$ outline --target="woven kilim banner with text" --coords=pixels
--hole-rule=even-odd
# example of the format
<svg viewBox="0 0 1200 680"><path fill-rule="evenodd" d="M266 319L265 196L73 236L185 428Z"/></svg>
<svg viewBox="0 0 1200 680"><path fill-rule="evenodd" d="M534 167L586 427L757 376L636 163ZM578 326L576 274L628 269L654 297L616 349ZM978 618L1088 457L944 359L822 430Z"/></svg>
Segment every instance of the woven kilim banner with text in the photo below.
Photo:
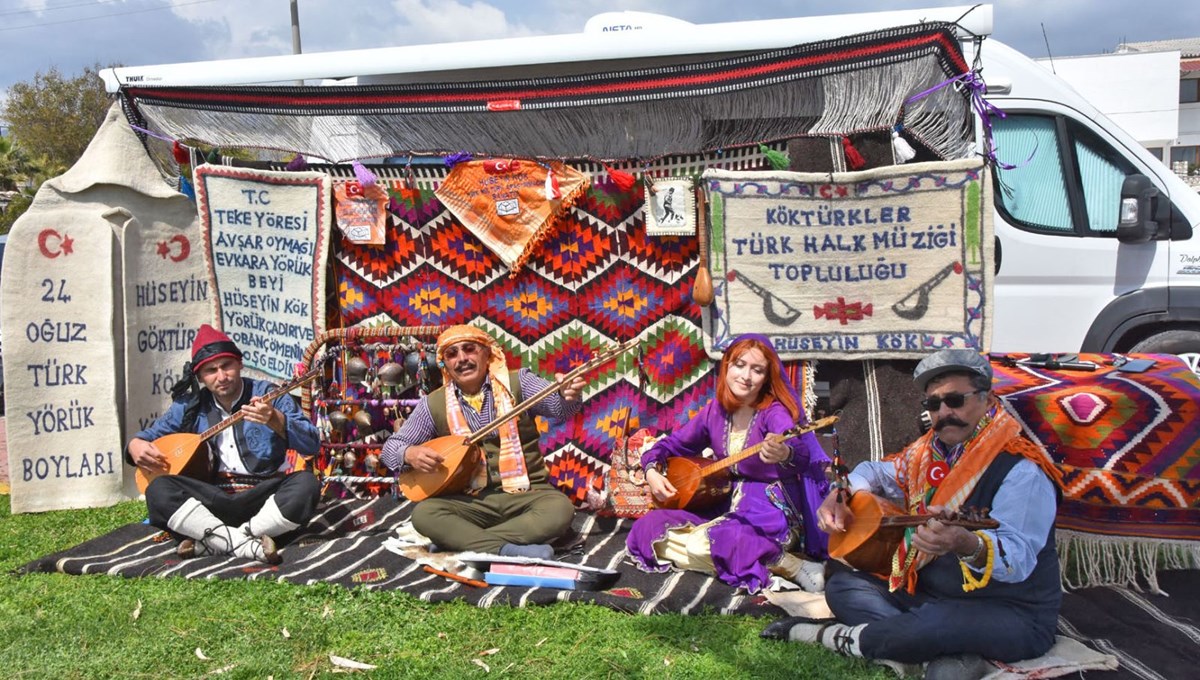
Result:
<svg viewBox="0 0 1200 680"><path fill-rule="evenodd" d="M937 349L952 347L989 348L993 248L990 187L982 162L970 159L887 167L854 173L735 172L710 170L702 175L710 210L710 265L716 296L706 333L706 348L715 356L738 334L756 332L768 335L784 359L920 358Z"/></svg>

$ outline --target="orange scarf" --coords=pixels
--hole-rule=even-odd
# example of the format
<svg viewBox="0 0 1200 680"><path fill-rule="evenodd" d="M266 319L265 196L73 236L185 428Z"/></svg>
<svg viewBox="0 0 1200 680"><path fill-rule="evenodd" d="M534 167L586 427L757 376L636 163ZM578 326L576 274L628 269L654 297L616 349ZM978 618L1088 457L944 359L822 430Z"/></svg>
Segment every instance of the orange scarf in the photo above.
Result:
<svg viewBox="0 0 1200 680"><path fill-rule="evenodd" d="M934 493L928 505L941 505L951 511L957 511L967 499L996 456L1003 452L1018 454L1037 464L1060 487L1062 474L1049 456L1021 434L1020 423L1008 412L997 398L993 397L992 408L995 415L966 443L964 451ZM933 440L935 432L931 430L903 451L885 459L894 463L898 482L905 493L908 514L926 513L926 497L929 486L927 474L934 457ZM900 544L894 557L888 586L893 592L903 585L909 593L915 592L918 571L936 557L910 548L910 541L907 537Z"/></svg>

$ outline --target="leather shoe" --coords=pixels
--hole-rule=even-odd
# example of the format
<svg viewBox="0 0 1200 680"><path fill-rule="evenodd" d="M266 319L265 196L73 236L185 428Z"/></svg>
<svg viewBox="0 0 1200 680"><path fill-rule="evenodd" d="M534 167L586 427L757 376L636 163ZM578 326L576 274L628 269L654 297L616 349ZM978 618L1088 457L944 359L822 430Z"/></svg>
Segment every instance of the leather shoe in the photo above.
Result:
<svg viewBox="0 0 1200 680"><path fill-rule="evenodd" d="M263 551L263 561L269 564L276 565L282 563L282 557L278 552L277 547L272 537L267 535L259 536Z"/></svg>
<svg viewBox="0 0 1200 680"><path fill-rule="evenodd" d="M196 545L196 540L189 538L185 538L178 543L176 552L179 557L185 559L190 559L197 556Z"/></svg>
<svg viewBox="0 0 1200 680"><path fill-rule="evenodd" d="M811 624L823 627L837 622L834 618L819 619L801 616L793 616L779 619L768 625L760 634L760 638L787 641L791 640L791 630L796 626L802 624Z"/></svg>

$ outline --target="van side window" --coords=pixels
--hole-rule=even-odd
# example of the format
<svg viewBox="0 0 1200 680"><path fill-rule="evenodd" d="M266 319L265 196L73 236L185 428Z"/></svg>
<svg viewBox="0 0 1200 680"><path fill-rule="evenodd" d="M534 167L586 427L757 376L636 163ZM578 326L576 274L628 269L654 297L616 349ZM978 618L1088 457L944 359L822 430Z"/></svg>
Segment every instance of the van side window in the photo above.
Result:
<svg viewBox="0 0 1200 680"><path fill-rule="evenodd" d="M1120 194L1125 177L1135 172L1128 160L1116 153L1111 146L1077 123L1071 122L1069 128L1072 133L1086 209L1088 230L1095 234L1115 234L1119 217Z"/></svg>
<svg viewBox="0 0 1200 680"><path fill-rule="evenodd" d="M1080 123L1063 117L1011 113L1006 117L992 120L997 157L1002 162L1016 167L1009 169L996 168L996 203L1001 212L1014 225L1028 230L1052 234L1106 236L1115 237L1121 190L1125 177L1135 172L1131 164L1108 144Z"/></svg>
<svg viewBox="0 0 1200 680"><path fill-rule="evenodd" d="M1038 231L1074 233L1074 225L1071 214L1055 119L1043 116L1009 114L1006 118L993 118L993 136L997 157L1001 162L1017 167L1010 169L996 168L996 203L1019 224Z"/></svg>

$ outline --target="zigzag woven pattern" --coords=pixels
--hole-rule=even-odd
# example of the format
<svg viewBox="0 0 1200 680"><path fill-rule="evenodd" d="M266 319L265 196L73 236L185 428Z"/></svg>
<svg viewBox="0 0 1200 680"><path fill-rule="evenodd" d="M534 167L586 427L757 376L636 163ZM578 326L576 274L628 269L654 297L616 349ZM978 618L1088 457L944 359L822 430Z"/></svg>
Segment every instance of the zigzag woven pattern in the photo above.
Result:
<svg viewBox="0 0 1200 680"><path fill-rule="evenodd" d="M593 183L517 276L510 278L507 269L441 206L431 191L393 191L386 246L341 245L334 262L342 321L346 326L387 321L401 325L475 323L496 337L514 365L522 365L545 377L567 371L591 357L595 350L633 338L641 340L640 358L630 353L588 375L583 410L571 423L541 423L541 445L553 478L576 503L583 503L589 489L599 489L612 449L628 418L631 432L643 426L666 430L680 426L712 396L712 362L705 353L700 323L701 309L691 301L691 289L700 253L694 237L646 237L641 210L641 185L624 193L608 182Z"/></svg>
<svg viewBox="0 0 1200 680"><path fill-rule="evenodd" d="M1112 359L1106 355L1080 355L1080 360L1098 363L1097 371L1060 371L1016 365L993 358L997 392L1005 397L1023 424L1025 434L1048 452L1064 471L1064 497L1056 520L1059 528L1107 535L1172 540L1200 540L1200 379L1173 355L1137 355L1155 360L1154 368L1142 373L1124 373L1105 363Z"/></svg>

